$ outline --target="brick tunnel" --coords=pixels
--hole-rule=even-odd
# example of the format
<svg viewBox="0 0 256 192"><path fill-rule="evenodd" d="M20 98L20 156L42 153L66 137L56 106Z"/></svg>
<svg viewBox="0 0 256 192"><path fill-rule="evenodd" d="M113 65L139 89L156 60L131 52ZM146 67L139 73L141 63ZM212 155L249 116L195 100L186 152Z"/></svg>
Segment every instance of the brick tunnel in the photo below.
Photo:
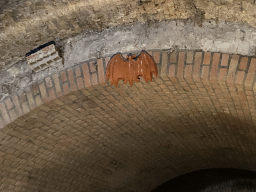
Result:
<svg viewBox="0 0 256 192"><path fill-rule="evenodd" d="M158 21L154 24L138 25L136 30L140 32L140 36L133 38L135 32L122 25L123 21L117 20L115 32L90 32L89 36L79 35L77 31L61 31L56 23L58 33L43 34L36 36L32 35L37 29L30 34L32 39L19 39L21 34L9 32L10 26L6 24L5 38L12 35L19 44L6 46L9 52L2 56L1 64L0 141L0 191L29 191L33 192L86 191L90 192L103 191L117 192L122 191L151 191L165 182L178 176L198 170L220 168L231 168L255 171L256 108L255 104L256 94L255 74L256 70L255 39L256 29L251 15L255 14L250 12L250 6L243 4L248 17L237 17L235 22L218 16L218 18L232 22L226 28L209 22L210 18L204 18L200 21L194 6L204 9L205 17L210 17L210 7L189 4L180 5L179 13L187 13L190 9L194 15L175 15L176 19L194 19L194 23L173 20L173 15L162 8L155 16ZM159 77L154 77L152 82L146 83L143 78L132 86L119 81L117 88L106 80L106 68L110 57L120 49L123 54L138 53L144 48L154 59L158 67ZM27 52L48 41L50 34L56 41L56 49L63 62L37 72L28 66L29 60L25 60L24 51ZM153 2L155 7L162 5L170 8L177 1L163 1L156 6L158 1L139 1L135 4L148 10ZM170 26L180 39L183 31L189 31L184 40L175 42L176 36L171 36L163 26ZM132 23L134 18L145 18L143 10L137 10L137 17L126 15L127 23ZM95 25L99 27L98 23L99 11L94 7L91 19L95 19ZM198 39L191 36L191 25L198 30ZM101 30L112 27L106 17ZM110 9L114 9L109 1L94 1L101 2ZM249 27L236 24L237 20L248 23ZM13 27L19 26L23 20L14 20ZM168 21L161 22L161 16L170 17ZM120 6L134 5L128 0ZM165 44L167 35L173 44ZM248 1L250 5L256 8L255 1ZM30 41L40 38L35 45ZM17 52L13 51L11 46L17 46ZM64 34L63 41L56 40ZM216 33L218 37L205 35ZM227 30L224 36L220 29ZM17 10L24 10L18 4ZM232 5L236 11L236 1ZM7 11L11 4L4 7ZM100 42L104 42L105 46L101 47ZM80 6L81 1L73 5ZM47 53L47 46L42 52ZM98 6L96 2L90 6ZM123 13L121 8L117 13ZM152 17L149 13L147 20ZM134 44L129 45L135 39Z"/></svg>

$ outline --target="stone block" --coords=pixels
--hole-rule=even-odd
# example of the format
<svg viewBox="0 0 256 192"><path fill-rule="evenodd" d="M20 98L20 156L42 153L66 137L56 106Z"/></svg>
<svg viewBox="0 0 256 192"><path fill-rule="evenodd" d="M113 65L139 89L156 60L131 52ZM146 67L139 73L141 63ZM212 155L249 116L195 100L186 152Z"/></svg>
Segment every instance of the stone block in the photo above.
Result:
<svg viewBox="0 0 256 192"><path fill-rule="evenodd" d="M50 45L39 50L26 57L27 62L32 70L35 72L38 72L46 69L55 65L61 64L62 63L62 59L56 49L54 44L50 44Z"/></svg>

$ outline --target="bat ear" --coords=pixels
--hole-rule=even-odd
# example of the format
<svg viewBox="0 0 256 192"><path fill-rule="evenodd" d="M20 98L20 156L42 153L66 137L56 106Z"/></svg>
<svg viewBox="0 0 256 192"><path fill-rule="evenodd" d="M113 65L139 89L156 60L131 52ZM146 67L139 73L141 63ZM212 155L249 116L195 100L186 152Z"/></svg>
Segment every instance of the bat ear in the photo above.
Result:
<svg viewBox="0 0 256 192"><path fill-rule="evenodd" d="M121 52L118 52L114 54L110 59L110 60L119 55L122 59L123 58Z"/></svg>
<svg viewBox="0 0 256 192"><path fill-rule="evenodd" d="M142 49L141 53L146 53L144 54L150 55L147 51L143 50Z"/></svg>

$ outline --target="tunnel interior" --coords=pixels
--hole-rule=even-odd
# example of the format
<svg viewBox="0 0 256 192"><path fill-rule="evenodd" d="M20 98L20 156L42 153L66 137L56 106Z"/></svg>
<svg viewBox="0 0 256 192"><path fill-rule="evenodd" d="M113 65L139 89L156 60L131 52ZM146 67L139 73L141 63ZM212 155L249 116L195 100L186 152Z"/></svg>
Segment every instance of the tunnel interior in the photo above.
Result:
<svg viewBox="0 0 256 192"><path fill-rule="evenodd" d="M4 0L0 2L0 179L0 191L7 192L108 192L139 192L160 191L167 187L170 191L247 191L255 191L256 133L256 77L256 0L250 0L109 0L59 0L43 1L17 0L13 1ZM159 76L153 76L153 81L148 83L142 78L131 86L120 80L116 88L106 78L106 68L111 57L119 51L125 57L130 54L138 55L143 50L150 54L156 63Z"/></svg>
<svg viewBox="0 0 256 192"><path fill-rule="evenodd" d="M217 191L255 191L255 180L256 176L255 172L246 170L236 169L219 168L217 169L209 169L199 170L179 176L164 183L156 188L151 192L160 192L160 191L164 192L173 191L179 192L190 191L197 192L212 191L210 192Z"/></svg>

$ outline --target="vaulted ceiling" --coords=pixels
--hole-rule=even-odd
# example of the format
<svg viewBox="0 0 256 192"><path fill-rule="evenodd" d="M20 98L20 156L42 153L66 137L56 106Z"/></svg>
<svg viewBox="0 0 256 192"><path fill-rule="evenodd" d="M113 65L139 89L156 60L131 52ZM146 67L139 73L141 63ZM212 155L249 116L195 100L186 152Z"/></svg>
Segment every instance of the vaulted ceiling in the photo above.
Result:
<svg viewBox="0 0 256 192"><path fill-rule="evenodd" d="M50 1L8 0L0 2L0 148L0 191L90 191L128 191L150 191L164 182L185 173L201 169L216 168L235 168L255 171L256 105L256 81L255 77L256 69L256 4L255 0L132 0L56 0ZM146 49L156 62L159 70L159 76L153 78L153 82L147 83L142 80L131 87L120 81L116 88L106 81L106 68L111 55L118 51L125 53L133 52L138 53L142 49ZM52 67L38 73L31 70L25 60L25 53L50 41L55 41L63 62L60 66Z"/></svg>

